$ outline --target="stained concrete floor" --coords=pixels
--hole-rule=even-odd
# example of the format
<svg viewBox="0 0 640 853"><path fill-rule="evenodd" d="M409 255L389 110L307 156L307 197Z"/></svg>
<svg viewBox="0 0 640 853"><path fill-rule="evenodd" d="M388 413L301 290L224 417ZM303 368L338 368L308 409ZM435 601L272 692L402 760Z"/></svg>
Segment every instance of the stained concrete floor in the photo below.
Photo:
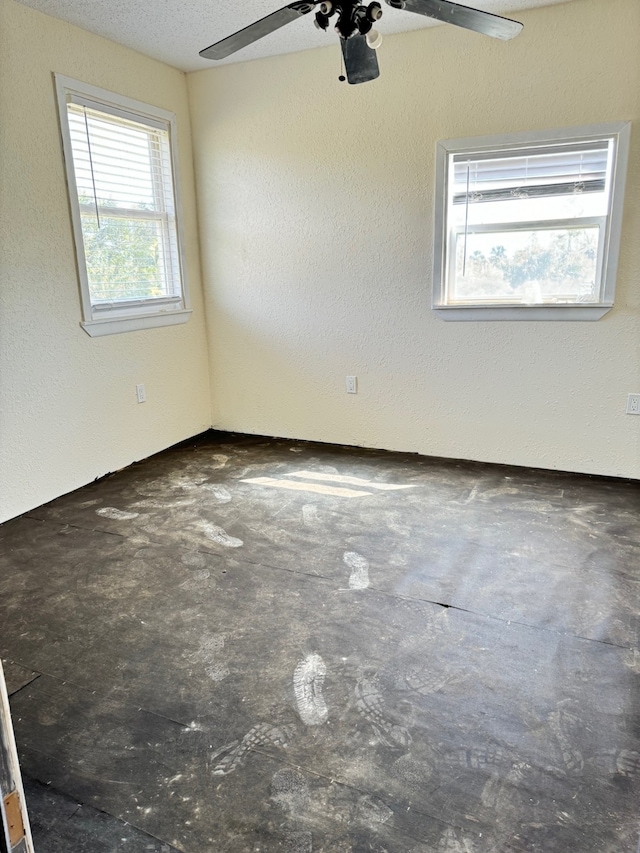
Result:
<svg viewBox="0 0 640 853"><path fill-rule="evenodd" d="M5 662L37 853L175 853L637 853L640 823L640 485L636 483L289 441L209 434L72 493L0 527L0 652Z"/></svg>

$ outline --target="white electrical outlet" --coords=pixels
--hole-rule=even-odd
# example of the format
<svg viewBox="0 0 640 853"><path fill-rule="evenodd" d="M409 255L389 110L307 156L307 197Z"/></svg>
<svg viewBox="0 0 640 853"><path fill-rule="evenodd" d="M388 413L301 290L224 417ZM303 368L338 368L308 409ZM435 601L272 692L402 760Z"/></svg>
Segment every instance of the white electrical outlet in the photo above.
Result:
<svg viewBox="0 0 640 853"><path fill-rule="evenodd" d="M138 403L142 403L146 402L146 390L144 384L137 384L136 387L136 391L137 399Z"/></svg>
<svg viewBox="0 0 640 853"><path fill-rule="evenodd" d="M357 376L346 376L346 392L350 394L357 394Z"/></svg>
<svg viewBox="0 0 640 853"><path fill-rule="evenodd" d="M627 398L626 413L629 414L640 415L640 394L629 393Z"/></svg>

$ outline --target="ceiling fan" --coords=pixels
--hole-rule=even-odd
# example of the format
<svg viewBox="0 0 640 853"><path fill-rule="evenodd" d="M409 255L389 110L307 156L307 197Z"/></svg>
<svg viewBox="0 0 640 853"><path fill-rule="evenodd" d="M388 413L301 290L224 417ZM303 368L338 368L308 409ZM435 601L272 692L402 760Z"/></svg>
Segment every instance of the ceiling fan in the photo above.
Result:
<svg viewBox="0 0 640 853"><path fill-rule="evenodd" d="M315 10L315 26L327 31L332 17L336 16L335 30L340 38L347 79L350 84L365 82L379 77L379 68L375 51L383 39L373 26L382 17L382 6L374 0L367 5L359 0L296 0L295 1L229 36L200 51L200 57L219 61L302 16ZM519 34L523 25L519 22L444 0L384 0L392 8L409 11L478 32L496 38L509 39Z"/></svg>

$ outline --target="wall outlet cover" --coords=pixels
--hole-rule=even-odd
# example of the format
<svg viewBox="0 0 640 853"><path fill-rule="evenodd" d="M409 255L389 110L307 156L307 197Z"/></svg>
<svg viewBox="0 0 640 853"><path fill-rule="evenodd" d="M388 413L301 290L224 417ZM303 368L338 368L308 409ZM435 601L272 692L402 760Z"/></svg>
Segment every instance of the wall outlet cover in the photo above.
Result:
<svg viewBox="0 0 640 853"><path fill-rule="evenodd" d="M627 398L626 413L631 414L640 415L640 393L629 393Z"/></svg>

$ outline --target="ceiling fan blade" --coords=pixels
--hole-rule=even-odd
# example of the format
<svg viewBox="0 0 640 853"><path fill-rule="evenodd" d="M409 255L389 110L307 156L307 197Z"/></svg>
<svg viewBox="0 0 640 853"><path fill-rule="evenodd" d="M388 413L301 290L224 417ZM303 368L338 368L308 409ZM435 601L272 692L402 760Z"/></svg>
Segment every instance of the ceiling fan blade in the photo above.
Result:
<svg viewBox="0 0 640 853"><path fill-rule="evenodd" d="M346 39L340 38L347 79L350 85L369 81L378 78L380 73L377 59L376 51L368 46L365 35L356 34Z"/></svg>
<svg viewBox="0 0 640 853"><path fill-rule="evenodd" d="M402 9L409 11L478 32L482 34L506 40L517 36L524 26L519 22L445 0L405 0ZM395 6L387 0L390 5Z"/></svg>
<svg viewBox="0 0 640 853"><path fill-rule="evenodd" d="M206 59L220 60L258 40L313 10L316 2L305 2L301 0L301 2L294 2L272 13L237 32L215 43L199 52L200 56Z"/></svg>

